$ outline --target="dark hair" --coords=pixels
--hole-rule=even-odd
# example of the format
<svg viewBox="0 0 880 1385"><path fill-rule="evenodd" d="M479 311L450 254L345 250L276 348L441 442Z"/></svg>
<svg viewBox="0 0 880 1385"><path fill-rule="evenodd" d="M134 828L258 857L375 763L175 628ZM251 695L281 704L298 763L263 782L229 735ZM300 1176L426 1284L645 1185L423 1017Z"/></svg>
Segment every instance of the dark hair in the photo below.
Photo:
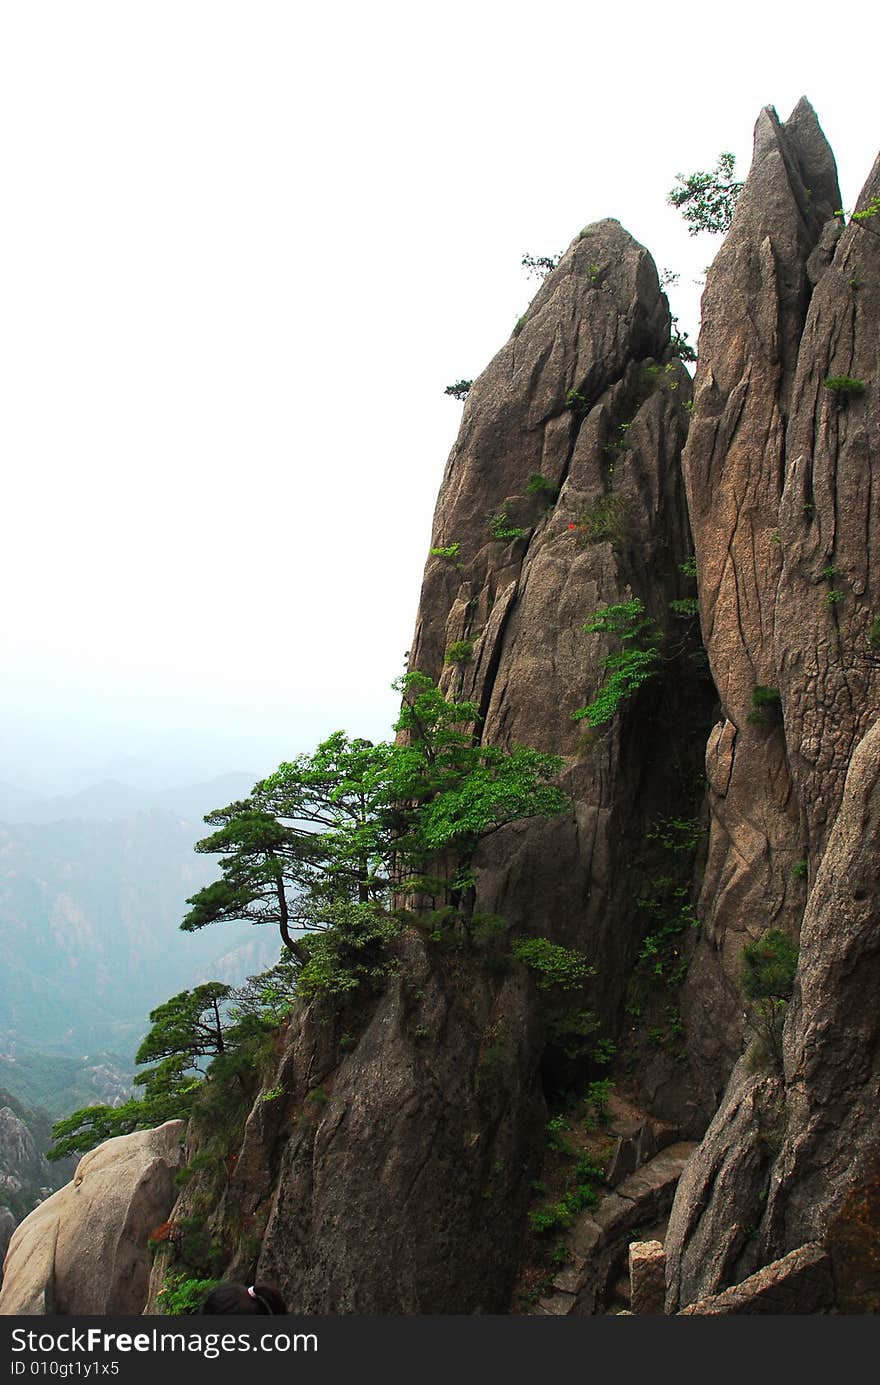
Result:
<svg viewBox="0 0 880 1385"><path fill-rule="evenodd" d="M277 1290L266 1284L256 1284L250 1287L234 1282L226 1282L217 1285L207 1297L200 1310L200 1314L227 1315L284 1315L287 1311L285 1301Z"/></svg>

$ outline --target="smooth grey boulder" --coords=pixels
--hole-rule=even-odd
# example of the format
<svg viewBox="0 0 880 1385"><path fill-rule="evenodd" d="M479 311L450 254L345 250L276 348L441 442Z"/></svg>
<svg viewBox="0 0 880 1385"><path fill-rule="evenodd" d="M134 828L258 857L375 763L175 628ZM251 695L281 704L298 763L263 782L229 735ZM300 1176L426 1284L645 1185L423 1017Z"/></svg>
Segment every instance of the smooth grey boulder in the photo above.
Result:
<svg viewBox="0 0 880 1385"><path fill-rule="evenodd" d="M112 1139L86 1154L77 1166L73 1180L37 1207L15 1230L6 1256L0 1302L0 1314L124 1315L140 1313L145 1302L150 1271L149 1232L167 1218L175 1198L174 1174L181 1165L184 1121L171 1121L154 1130L142 1131Z"/></svg>

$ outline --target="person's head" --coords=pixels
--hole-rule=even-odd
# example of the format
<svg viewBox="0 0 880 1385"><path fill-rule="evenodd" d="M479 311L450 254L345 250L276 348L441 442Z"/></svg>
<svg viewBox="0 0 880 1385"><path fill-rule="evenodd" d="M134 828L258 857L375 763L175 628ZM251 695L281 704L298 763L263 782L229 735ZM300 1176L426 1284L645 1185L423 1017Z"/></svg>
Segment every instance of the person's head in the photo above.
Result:
<svg viewBox="0 0 880 1385"><path fill-rule="evenodd" d="M225 1282L216 1286L206 1298L200 1310L200 1314L267 1315L282 1315L286 1313L286 1305L280 1293L271 1286L259 1283L249 1287L239 1283Z"/></svg>

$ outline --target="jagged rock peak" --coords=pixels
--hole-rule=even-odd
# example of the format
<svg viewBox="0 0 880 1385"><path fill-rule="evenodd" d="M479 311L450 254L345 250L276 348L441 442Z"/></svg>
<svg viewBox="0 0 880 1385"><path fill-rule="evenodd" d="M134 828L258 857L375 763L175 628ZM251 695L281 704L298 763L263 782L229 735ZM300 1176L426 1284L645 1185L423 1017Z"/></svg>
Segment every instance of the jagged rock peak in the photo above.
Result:
<svg viewBox="0 0 880 1385"><path fill-rule="evenodd" d="M755 127L752 173L764 160L780 156L785 161L789 184L807 220L814 222L817 217L824 221L840 207L836 162L811 103L802 96L786 122L781 122L773 105L762 108Z"/></svg>
<svg viewBox="0 0 880 1385"><path fill-rule="evenodd" d="M728 234L710 270L703 300L693 418L683 461L697 559L704 640L721 702L721 715L707 746L710 823L709 849L698 913L704 928L684 999L692 1049L720 1091L739 1053L742 1009L736 981L742 945L772 924L796 931L803 908L803 887L791 868L806 854L784 738L770 727L771 713L755 708L756 689L777 695L782 681L775 652L776 610L783 559L779 516L786 470L786 431L802 338L815 282L839 235L839 195L833 156L809 104L803 99L784 125L769 106L757 118L753 161Z"/></svg>
<svg viewBox="0 0 880 1385"><path fill-rule="evenodd" d="M541 498L525 500L530 477L539 472L558 494L569 476L581 421L634 362L660 358L669 347L670 316L651 255L616 221L608 219L583 228L545 281L513 334L474 383L465 406L460 433L449 457L435 512L431 543L437 549L457 542L469 583L483 582L491 569L496 590L521 566L524 550L498 550L488 524L492 513L506 512L511 526L533 529L542 509ZM444 662L443 621L461 583L448 563L428 560L410 665L438 677ZM498 560L509 555L511 567Z"/></svg>
<svg viewBox="0 0 880 1385"><path fill-rule="evenodd" d="M712 837L700 907L706 935L690 977L692 1038L700 1005L724 1018L711 953L735 964L742 942L777 926L800 938L800 960L784 1036L784 1070L758 1052L737 1064L708 1134L681 1181L668 1230L670 1305L715 1292L807 1241L822 1241L833 1261L838 1309L847 1312L877 1312L876 1243L880 1234L876 908L880 732L876 719L880 669L874 646L880 606L880 538L873 483L880 426L880 375L876 326L880 312L880 238L871 222L826 223L810 253L787 162L773 155L773 122L767 119L760 177L775 159L777 182L787 181L788 235L772 238L773 273L742 275L759 261L754 222L738 215L724 251L724 274L741 271L701 353L695 420L685 457L693 504L707 644L719 676L726 717L710 743ZM811 112L798 108L795 134L782 132L803 163L812 159L809 186L828 189L831 165ZM762 325L782 299L773 282L789 290L787 336L776 354L763 350ZM880 192L879 159L857 204L865 209ZM759 681L774 697L769 715L746 698ZM776 256L781 244L797 252L781 266ZM792 286L805 302L800 323ZM723 306L723 278L712 301Z"/></svg>

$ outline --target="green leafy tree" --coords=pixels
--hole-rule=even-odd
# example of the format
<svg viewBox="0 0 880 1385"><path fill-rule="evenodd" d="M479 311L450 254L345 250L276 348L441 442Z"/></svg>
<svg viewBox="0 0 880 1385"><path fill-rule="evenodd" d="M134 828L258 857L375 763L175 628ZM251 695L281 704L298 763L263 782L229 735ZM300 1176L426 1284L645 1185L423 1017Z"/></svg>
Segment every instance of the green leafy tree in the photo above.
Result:
<svg viewBox="0 0 880 1385"><path fill-rule="evenodd" d="M386 896L389 887L390 827L387 814L388 790L386 767L391 747L349 737L338 731L310 754L282 764L274 774L257 783L250 797L206 815L205 821L219 830L196 844L196 851L221 855L221 877L188 900L192 907L181 925L188 932L227 918L277 924L284 945L304 966L310 955L295 931L330 929L351 903L368 904Z"/></svg>
<svg viewBox="0 0 880 1385"><path fill-rule="evenodd" d="M392 846L399 861L398 880L406 885L440 855L446 858L443 887L447 899L457 903L458 881L469 879L474 853L481 842L506 824L526 817L554 815L564 809L568 800L554 782L564 761L525 746L507 750L480 744L474 737L480 714L474 703L448 700L427 675L412 671L394 685L402 694L401 714L395 728L400 738L393 748L389 763L390 806L393 826Z"/></svg>
<svg viewBox="0 0 880 1385"><path fill-rule="evenodd" d="M206 816L220 830L196 844L196 850L221 854L221 878L193 896L182 927L188 931L230 918L277 924L285 946L303 969L313 962L305 983L341 940L375 951L388 934L394 898L423 889L458 904L475 848L484 837L515 818L561 811L566 799L552 782L563 762L522 746L509 752L479 744L474 737L479 712L474 704L447 699L427 675L411 671L394 685L402 697L397 742L375 744L336 732L313 753L282 764L274 774L257 784L250 798ZM333 942L322 944L314 934L336 932Z"/></svg>
<svg viewBox="0 0 880 1385"><path fill-rule="evenodd" d="M880 231L867 223L880 216L880 194L873 194L864 207L851 213L849 218L852 224L876 236L880 236ZM845 209L838 209L834 214L845 222L847 217Z"/></svg>
<svg viewBox="0 0 880 1385"><path fill-rule="evenodd" d="M730 229L736 204L743 184L734 178L735 156L729 152L722 152L715 167L711 172L698 171L688 175L676 174L676 185L667 196L668 203L681 210L691 235L704 231L716 234L726 233Z"/></svg>
<svg viewBox="0 0 880 1385"><path fill-rule="evenodd" d="M797 943L780 930L770 930L759 939L746 945L741 958L740 984L743 994L749 1003L749 1022L758 1039L761 1050L758 1056L768 1058L781 1068L782 1062L782 1036L787 1007L793 991L799 953Z"/></svg>
<svg viewBox="0 0 880 1385"><path fill-rule="evenodd" d="M661 636L638 597L628 602L607 606L593 615L584 628L587 632L607 634L620 641L622 648L605 656L601 664L608 676L591 702L572 714L576 720L585 720L588 726L595 728L612 720L624 702L635 694L638 689L657 675L660 657L659 642Z"/></svg>
<svg viewBox="0 0 880 1385"><path fill-rule="evenodd" d="M138 1049L136 1060L137 1064L169 1059L184 1059L189 1067L198 1067L198 1061L224 1052L224 1023L220 1009L232 991L229 986L219 982L209 982L178 994L152 1011L150 1015L152 1027Z"/></svg>
<svg viewBox="0 0 880 1385"><path fill-rule="evenodd" d="M295 959L285 950L278 962L272 967L263 972L247 978L244 984L230 993L230 1017L238 1023L249 1016L253 1016L274 1026L281 1023L292 1007L296 990L297 967Z"/></svg>
<svg viewBox="0 0 880 1385"><path fill-rule="evenodd" d="M479 718L475 704L447 699L428 676L412 671L394 685L402 696L397 742L374 744L335 732L310 755L299 756L256 785L251 795L205 817L217 830L197 844L196 850L221 854L220 878L192 897L182 927L188 931L233 918L277 925L286 950L278 964L237 991L212 981L173 997L151 1013L152 1026L137 1053L137 1062L154 1064L134 1079L145 1091L119 1107L86 1107L55 1125L53 1158L90 1149L101 1140L195 1113L212 1127L241 1118L229 1091L238 1086L244 1094L267 1033L288 1012L295 993L343 995L361 985L380 982L394 965L389 946L400 928L399 902L410 896L437 895L455 911L472 890L472 855L487 835L518 818L561 811L567 801L553 782L563 762L523 746L508 752L479 744L474 733Z"/></svg>
<svg viewBox="0 0 880 1385"><path fill-rule="evenodd" d="M177 995L150 1012L151 1027L136 1053L137 1064L155 1064L135 1076L135 1085L144 1088L142 1097L132 1097L117 1107L99 1105L82 1108L55 1124L52 1131L54 1144L47 1157L54 1160L91 1149L103 1140L138 1130L152 1128L168 1120L188 1118L195 1099L218 1059L239 1052L258 1030L264 1030L268 1022L264 1014L227 1014L226 1007L232 988L219 982L209 982Z"/></svg>
<svg viewBox="0 0 880 1385"><path fill-rule="evenodd" d="M460 402L465 400L473 384L473 380L465 379L462 378L444 388L444 393L454 398Z"/></svg>
<svg viewBox="0 0 880 1385"><path fill-rule="evenodd" d="M522 266L527 270L528 278L533 276L543 279L556 268L562 256L562 251L555 255L543 256L534 256L528 253L523 255L521 261Z"/></svg>

